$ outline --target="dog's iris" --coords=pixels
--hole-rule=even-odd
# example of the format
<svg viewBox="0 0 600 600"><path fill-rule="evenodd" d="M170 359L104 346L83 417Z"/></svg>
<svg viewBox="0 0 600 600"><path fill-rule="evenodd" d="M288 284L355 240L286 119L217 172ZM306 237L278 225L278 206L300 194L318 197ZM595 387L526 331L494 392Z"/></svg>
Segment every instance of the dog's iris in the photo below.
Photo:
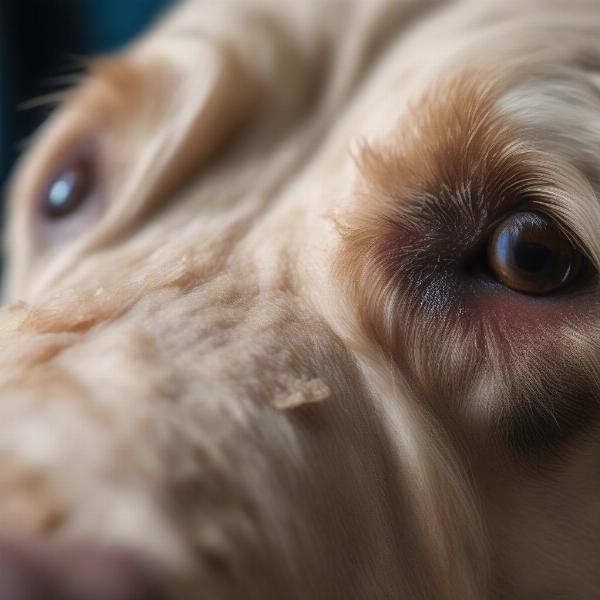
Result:
<svg viewBox="0 0 600 600"><path fill-rule="evenodd" d="M546 294L562 288L576 276L582 266L582 257L553 221L540 213L532 212L517 212L500 223L493 234L488 247L488 255L489 263L498 280L505 285L517 291L532 294Z"/></svg>
<svg viewBox="0 0 600 600"><path fill-rule="evenodd" d="M91 193L93 184L93 170L88 160L81 159L74 161L57 174L48 187L42 201L42 210L45 216L55 219L62 218L69 215L79 208Z"/></svg>

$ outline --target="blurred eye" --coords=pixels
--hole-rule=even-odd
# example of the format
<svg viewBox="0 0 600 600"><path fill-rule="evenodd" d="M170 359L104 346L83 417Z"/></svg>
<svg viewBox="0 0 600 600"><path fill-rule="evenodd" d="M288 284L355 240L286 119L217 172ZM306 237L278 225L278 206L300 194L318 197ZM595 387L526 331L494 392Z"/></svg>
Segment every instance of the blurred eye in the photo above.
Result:
<svg viewBox="0 0 600 600"><path fill-rule="evenodd" d="M90 159L78 158L59 171L46 189L41 200L41 210L44 216L50 219L60 219L70 215L79 209L92 194L94 186L94 170Z"/></svg>
<svg viewBox="0 0 600 600"><path fill-rule="evenodd" d="M491 237L488 247L488 261L498 281L516 291L531 294L546 294L560 289L572 281L580 271L583 263L583 257L550 219L537 212L519 212L512 215L499 224Z"/></svg>

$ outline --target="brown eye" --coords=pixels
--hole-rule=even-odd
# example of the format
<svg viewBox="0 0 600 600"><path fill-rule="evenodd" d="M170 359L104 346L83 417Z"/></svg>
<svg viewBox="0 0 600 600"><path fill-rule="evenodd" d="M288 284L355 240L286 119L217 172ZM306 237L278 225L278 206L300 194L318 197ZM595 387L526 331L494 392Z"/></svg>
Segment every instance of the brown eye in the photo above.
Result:
<svg viewBox="0 0 600 600"><path fill-rule="evenodd" d="M90 160L80 158L70 163L57 174L48 187L42 199L41 209L44 215L51 219L59 219L70 215L82 205L92 192L94 180L93 168Z"/></svg>
<svg viewBox="0 0 600 600"><path fill-rule="evenodd" d="M498 225L489 243L488 250L489 263L498 280L508 287L520 292L532 294L545 294L559 289L573 280L580 270L583 260L581 255L550 219L539 213L531 212L517 212Z"/></svg>

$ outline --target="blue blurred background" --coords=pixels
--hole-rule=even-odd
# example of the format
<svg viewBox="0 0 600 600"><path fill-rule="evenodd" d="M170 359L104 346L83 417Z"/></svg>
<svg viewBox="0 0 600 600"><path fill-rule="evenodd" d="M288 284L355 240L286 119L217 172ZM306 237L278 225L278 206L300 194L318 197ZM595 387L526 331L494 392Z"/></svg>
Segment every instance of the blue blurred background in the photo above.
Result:
<svg viewBox="0 0 600 600"><path fill-rule="evenodd" d="M22 145L49 114L51 108L22 109L23 104L32 99L52 93L61 87L52 81L58 76L74 73L76 69L74 57L89 56L116 50L151 23L173 0L0 0L0 191Z"/></svg>

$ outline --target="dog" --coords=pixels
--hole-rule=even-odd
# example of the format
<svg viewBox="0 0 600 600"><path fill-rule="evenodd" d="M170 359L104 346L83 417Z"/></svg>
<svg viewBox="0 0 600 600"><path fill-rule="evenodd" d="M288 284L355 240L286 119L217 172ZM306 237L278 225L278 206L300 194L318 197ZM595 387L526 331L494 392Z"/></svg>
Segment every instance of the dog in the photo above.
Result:
<svg viewBox="0 0 600 600"><path fill-rule="evenodd" d="M600 598L600 438L597 403L600 386L600 202L600 4L592 0L304 0L189 0L176 6L151 32L116 56L100 58L35 140L11 183L0 370L0 597L4 600L314 599L589 600Z"/></svg>

